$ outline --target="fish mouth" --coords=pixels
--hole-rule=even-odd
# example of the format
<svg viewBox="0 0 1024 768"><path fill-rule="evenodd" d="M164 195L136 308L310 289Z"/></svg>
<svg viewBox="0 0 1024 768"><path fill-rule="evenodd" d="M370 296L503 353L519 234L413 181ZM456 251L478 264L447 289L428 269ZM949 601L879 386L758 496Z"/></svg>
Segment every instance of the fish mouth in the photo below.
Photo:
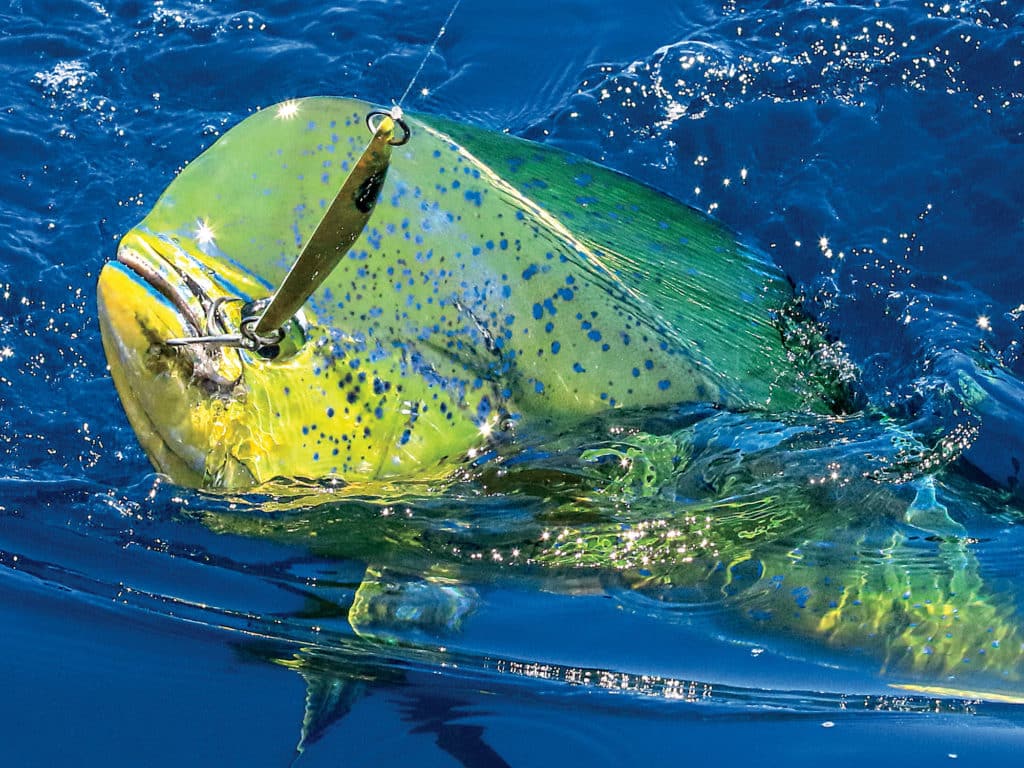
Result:
<svg viewBox="0 0 1024 768"><path fill-rule="evenodd" d="M129 271L172 306L179 315L186 335L197 336L206 332L207 318L214 301L212 290L190 274L190 270L201 274L202 268L172 244L137 230L123 240L116 253L116 263ZM177 263L185 259L192 263L185 265Z"/></svg>
<svg viewBox="0 0 1024 768"><path fill-rule="evenodd" d="M179 313L188 331L197 335L201 332L201 317L192 303L180 291L173 281L150 260L144 257L134 248L123 246L118 249L116 261L125 267L171 304ZM199 301L203 309L209 306L209 299L190 286L192 295ZM186 282L180 272L175 274L182 282ZM174 269L167 265L166 269Z"/></svg>
<svg viewBox="0 0 1024 768"><path fill-rule="evenodd" d="M200 339L206 334L224 334L238 319L226 317L224 305L231 301L243 304L249 300L246 294L236 288L210 264L205 263L180 247L175 239L156 236L140 228L131 231L121 242L114 261L103 269L116 270L146 293L153 302L151 311L135 312L135 323L147 339L150 359L152 350L159 348L172 359L190 366L190 379L201 384L209 395L232 396L241 379L240 360L237 355L226 354L232 346L189 344L189 339ZM100 303L118 302L117 294L101 290ZM162 319L155 323L157 315ZM104 312L109 315L111 307Z"/></svg>

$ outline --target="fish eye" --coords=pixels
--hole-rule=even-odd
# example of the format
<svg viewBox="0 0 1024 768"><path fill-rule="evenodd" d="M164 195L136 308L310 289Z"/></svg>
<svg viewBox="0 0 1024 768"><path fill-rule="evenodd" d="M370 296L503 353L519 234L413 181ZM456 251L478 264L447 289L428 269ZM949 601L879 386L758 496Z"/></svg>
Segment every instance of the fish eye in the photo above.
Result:
<svg viewBox="0 0 1024 768"><path fill-rule="evenodd" d="M303 328L296 317L286 322L281 329L280 339L275 343L258 346L255 351L258 356L266 360L279 361L287 360L297 354L306 342L306 338Z"/></svg>
<svg viewBox="0 0 1024 768"><path fill-rule="evenodd" d="M262 312L269 303L269 299L261 299L244 305L241 314L242 318L241 325L242 336L253 344L247 348L257 356L264 360L277 362L289 359L299 352L306 342L306 325L300 313L284 323L284 325L268 336L257 336L253 330Z"/></svg>

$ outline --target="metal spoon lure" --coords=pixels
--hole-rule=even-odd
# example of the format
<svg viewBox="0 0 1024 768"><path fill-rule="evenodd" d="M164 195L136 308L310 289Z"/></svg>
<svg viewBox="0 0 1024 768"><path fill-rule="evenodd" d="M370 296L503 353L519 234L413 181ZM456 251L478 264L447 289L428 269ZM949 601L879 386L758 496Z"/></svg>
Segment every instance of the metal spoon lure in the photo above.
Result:
<svg viewBox="0 0 1024 768"><path fill-rule="evenodd" d="M294 315L337 265L355 242L369 220L377 201L389 167L392 147L404 144L411 133L398 107L389 112L371 112L367 117L367 124L374 135L319 224L255 325L253 331L258 336L267 336L282 327ZM396 138L396 128L402 128L402 135Z"/></svg>

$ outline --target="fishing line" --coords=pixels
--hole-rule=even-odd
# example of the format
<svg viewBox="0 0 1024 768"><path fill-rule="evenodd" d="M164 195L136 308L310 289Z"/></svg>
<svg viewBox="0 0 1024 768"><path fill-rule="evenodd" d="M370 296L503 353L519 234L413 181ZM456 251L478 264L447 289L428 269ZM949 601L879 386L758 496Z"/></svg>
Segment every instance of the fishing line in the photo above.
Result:
<svg viewBox="0 0 1024 768"><path fill-rule="evenodd" d="M440 27L437 34L422 59L416 71L412 77L396 106L400 108L406 98L412 89L415 83L422 71L427 61L436 48L440 40L446 32L447 27L460 4L462 0L455 0L445 20Z"/></svg>
<svg viewBox="0 0 1024 768"><path fill-rule="evenodd" d="M427 61L436 50L441 38L446 34L447 27L450 23L462 0L455 0L445 19L424 55L399 100L395 102L390 110L373 110L366 116L366 124L371 133L375 133L379 124L376 119L384 116L391 117L402 129L404 133L403 137L391 142L393 146L401 146L409 140L411 133L408 125L404 120L402 105L425 67ZM424 88L423 96L428 92Z"/></svg>

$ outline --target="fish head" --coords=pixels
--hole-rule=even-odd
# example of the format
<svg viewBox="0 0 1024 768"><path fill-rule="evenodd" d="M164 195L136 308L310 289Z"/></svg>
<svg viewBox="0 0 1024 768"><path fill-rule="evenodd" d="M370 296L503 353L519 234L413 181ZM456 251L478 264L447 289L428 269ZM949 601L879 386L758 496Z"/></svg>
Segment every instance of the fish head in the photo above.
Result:
<svg viewBox="0 0 1024 768"><path fill-rule="evenodd" d="M370 105L315 99L266 110L239 124L181 171L144 219L121 240L116 260L102 268L98 289L100 327L111 373L129 419L154 467L182 485L242 489L278 478L352 481L447 477L458 463L472 459L498 436L506 385L493 373L492 356L463 342L478 332L472 320L460 316L454 289L410 306L408 285L395 289L391 274L406 269L407 243L379 250L371 264L367 255L381 229L400 231L409 213L388 198L388 219L374 213L374 233L365 233L342 265L284 327L282 341L253 347L168 341L238 333L258 302L272 296L315 229L331 196L359 159L369 139L362 117Z"/></svg>
<svg viewBox="0 0 1024 768"><path fill-rule="evenodd" d="M332 477L347 483L417 474L467 457L464 451L450 457L449 439L469 449L488 440L478 417L459 408L458 398L440 387L433 395L434 414L424 406L424 394L411 391L409 361L395 350L376 349L362 337L318 324L300 311L273 342L249 348L220 344L171 344L167 341L239 330L245 315L272 291L260 278L211 249L203 250L193 238L156 234L141 226L125 235L115 260L102 268L98 285L98 309L102 339L111 374L129 420L153 466L179 484L191 487L245 489L279 478L318 479Z"/></svg>

